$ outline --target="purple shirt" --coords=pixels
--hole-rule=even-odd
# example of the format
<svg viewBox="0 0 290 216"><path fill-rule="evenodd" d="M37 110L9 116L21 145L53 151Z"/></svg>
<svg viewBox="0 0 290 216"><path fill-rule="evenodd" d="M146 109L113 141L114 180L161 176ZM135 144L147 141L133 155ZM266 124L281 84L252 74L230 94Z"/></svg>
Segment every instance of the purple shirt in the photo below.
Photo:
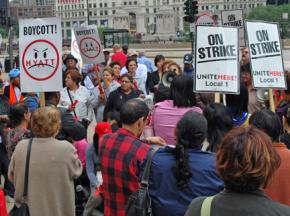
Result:
<svg viewBox="0 0 290 216"><path fill-rule="evenodd" d="M155 136L159 136L165 139L166 143L169 145L175 145L174 132L174 130L178 122L182 117L185 113L191 110L202 114L202 110L198 107L174 107L173 104L173 100L165 100L165 101L155 104L152 117L152 125L154 133Z"/></svg>

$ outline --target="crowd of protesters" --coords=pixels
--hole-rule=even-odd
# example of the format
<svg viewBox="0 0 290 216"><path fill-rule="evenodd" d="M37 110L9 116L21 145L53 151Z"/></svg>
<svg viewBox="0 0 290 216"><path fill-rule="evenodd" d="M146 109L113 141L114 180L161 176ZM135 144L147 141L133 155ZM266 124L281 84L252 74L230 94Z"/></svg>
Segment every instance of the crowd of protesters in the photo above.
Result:
<svg viewBox="0 0 290 216"><path fill-rule="evenodd" d="M45 106L40 107L40 93L21 93L20 78L21 71L17 68L12 69L8 75L10 80L0 80L0 170L4 180L4 190L7 202L14 201L17 208L26 198L31 216L65 216L80 215L131 216L126 211L132 196L141 186L141 178L146 169L147 160L151 162L148 193L151 200L151 213L155 216L193 216L197 215L228 216L237 215L290 216L290 210L290 134L290 90L275 90L275 112L270 111L267 99L262 101L252 83L250 62L247 47L241 50L241 80L239 95L224 95L220 103L214 103L214 94L193 93L193 56L185 53L182 66L162 55L156 55L153 62L148 58L144 50L137 51L115 44L112 53L104 49L105 61L99 64L81 65L72 54L63 55L63 89L58 92L45 92ZM27 156L30 151L27 197L23 197ZM96 123L93 137L87 137L89 124ZM287 86L290 87L290 74L285 73ZM149 157L153 148L155 153L151 161Z"/></svg>

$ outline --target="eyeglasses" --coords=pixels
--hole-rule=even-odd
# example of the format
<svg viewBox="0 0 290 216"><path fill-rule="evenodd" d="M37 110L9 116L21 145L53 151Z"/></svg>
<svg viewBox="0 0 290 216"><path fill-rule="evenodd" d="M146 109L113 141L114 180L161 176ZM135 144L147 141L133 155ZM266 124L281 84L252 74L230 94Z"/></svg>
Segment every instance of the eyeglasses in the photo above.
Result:
<svg viewBox="0 0 290 216"><path fill-rule="evenodd" d="M123 80L119 81L122 83L131 83L131 81Z"/></svg>

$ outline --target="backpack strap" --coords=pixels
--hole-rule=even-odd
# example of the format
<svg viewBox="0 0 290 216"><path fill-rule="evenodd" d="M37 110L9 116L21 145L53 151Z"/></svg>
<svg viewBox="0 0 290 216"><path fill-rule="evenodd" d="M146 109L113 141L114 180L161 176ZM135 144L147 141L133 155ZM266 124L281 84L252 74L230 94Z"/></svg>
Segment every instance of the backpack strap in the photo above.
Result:
<svg viewBox="0 0 290 216"><path fill-rule="evenodd" d="M212 197L208 197L205 199L204 200L201 207L201 216L211 216L211 207L212 201L214 198L214 196L210 196Z"/></svg>

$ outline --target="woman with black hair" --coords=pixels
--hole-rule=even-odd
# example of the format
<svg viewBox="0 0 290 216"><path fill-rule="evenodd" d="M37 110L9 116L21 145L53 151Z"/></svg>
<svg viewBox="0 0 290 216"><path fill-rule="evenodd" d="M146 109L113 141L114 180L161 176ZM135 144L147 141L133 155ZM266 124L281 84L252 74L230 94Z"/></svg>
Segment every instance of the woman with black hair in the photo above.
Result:
<svg viewBox="0 0 290 216"><path fill-rule="evenodd" d="M31 138L32 136L31 132L28 128L28 127L30 120L31 114L27 104L21 103L17 103L19 104L16 104L11 107L9 117L12 128L8 133L7 136L7 151L9 159L11 158L12 154L14 151L17 144L23 139Z"/></svg>
<svg viewBox="0 0 290 216"><path fill-rule="evenodd" d="M175 145L174 134L174 129L177 123L186 112L191 110L202 114L202 110L196 106L195 94L193 92L193 82L192 78L185 75L179 75L174 78L171 84L169 94L169 100L165 100L159 103L155 104L153 111L152 118L152 126L155 136L159 136L166 140L166 143L170 145Z"/></svg>
<svg viewBox="0 0 290 216"><path fill-rule="evenodd" d="M99 138L104 135L110 133L112 133L111 126L109 123L105 122L99 122L95 128L95 133L93 137L93 144L88 147L86 154L86 169L87 175L90 181L91 190L91 194L88 200L84 210L84 216L88 216L92 215L93 212L96 207L100 206L103 200L100 193L101 190L100 187L102 183L101 172L101 163L98 156L99 144Z"/></svg>
<svg viewBox="0 0 290 216"><path fill-rule="evenodd" d="M203 112L204 115L207 120L208 126L207 140L209 144L208 148L206 149L212 152L216 152L219 145L222 139L228 131L232 129L233 125L231 115L228 110L223 104L217 103L212 103L205 108Z"/></svg>
<svg viewBox="0 0 290 216"><path fill-rule="evenodd" d="M149 191L152 202L152 210L154 216L183 216L192 199L201 195L213 195L219 192L223 189L223 183L217 175L215 167L215 155L211 153L201 151L202 144L206 137L207 131L207 121L203 115L193 111L188 111L181 119L178 123L175 130L176 144L175 148L168 146L163 149L159 149L154 156L151 166L151 170L149 182Z"/></svg>
<svg viewBox="0 0 290 216"><path fill-rule="evenodd" d="M162 72L162 67L164 60L165 62L165 57L162 55L156 55L154 61L154 63L157 68L157 70L152 73L148 73L147 84L150 92L155 93L158 89L159 84L163 73Z"/></svg>
<svg viewBox="0 0 290 216"><path fill-rule="evenodd" d="M245 85L241 84L240 87L240 94L238 95L226 95L226 101L227 107L228 107L232 117L232 121L234 126L238 126L247 127L249 124L249 120L251 115L248 111L248 104L249 96L248 91Z"/></svg>

